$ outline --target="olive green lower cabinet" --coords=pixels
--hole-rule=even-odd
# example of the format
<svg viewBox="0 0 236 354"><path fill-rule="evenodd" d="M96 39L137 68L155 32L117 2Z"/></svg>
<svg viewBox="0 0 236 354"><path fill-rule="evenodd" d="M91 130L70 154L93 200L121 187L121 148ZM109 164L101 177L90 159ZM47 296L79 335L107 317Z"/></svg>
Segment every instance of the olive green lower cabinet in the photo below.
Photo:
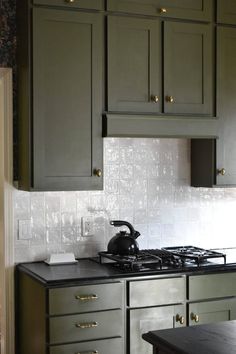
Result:
<svg viewBox="0 0 236 354"><path fill-rule="evenodd" d="M204 275L190 276L188 281L189 285L188 292L188 298L190 302L188 305L188 316L189 326L194 325L211 323L215 323L220 321L235 320L236 318L236 273L232 272L233 273L227 273Z"/></svg>
<svg viewBox="0 0 236 354"><path fill-rule="evenodd" d="M46 287L36 279L21 271L18 278L18 292L17 301L18 305L17 330L18 337L16 354L152 354L152 346L142 339L142 334L149 331L212 323L236 319L236 272L221 272L209 274L199 274L196 268L195 274L180 274L156 275L149 277L139 276L141 277L108 280L92 281L88 284L82 281L77 284L64 283L60 286L50 286Z"/></svg>
<svg viewBox="0 0 236 354"><path fill-rule="evenodd" d="M124 333L124 283L117 281L105 283L75 286L69 286L57 288L46 288L35 280L24 274L21 274L19 280L19 296L18 349L17 354L109 354L125 354Z"/></svg>

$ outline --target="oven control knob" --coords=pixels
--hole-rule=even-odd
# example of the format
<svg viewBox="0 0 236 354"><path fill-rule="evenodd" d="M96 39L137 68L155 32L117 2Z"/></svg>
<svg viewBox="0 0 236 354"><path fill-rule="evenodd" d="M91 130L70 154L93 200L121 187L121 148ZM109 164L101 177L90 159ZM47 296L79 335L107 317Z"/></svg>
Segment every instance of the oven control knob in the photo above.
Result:
<svg viewBox="0 0 236 354"><path fill-rule="evenodd" d="M180 324L184 324L185 320L183 316L180 316L178 313L176 316L176 322L179 322Z"/></svg>
<svg viewBox="0 0 236 354"><path fill-rule="evenodd" d="M195 321L197 324L199 321L199 316L197 314L191 313L191 317L190 315L192 321Z"/></svg>

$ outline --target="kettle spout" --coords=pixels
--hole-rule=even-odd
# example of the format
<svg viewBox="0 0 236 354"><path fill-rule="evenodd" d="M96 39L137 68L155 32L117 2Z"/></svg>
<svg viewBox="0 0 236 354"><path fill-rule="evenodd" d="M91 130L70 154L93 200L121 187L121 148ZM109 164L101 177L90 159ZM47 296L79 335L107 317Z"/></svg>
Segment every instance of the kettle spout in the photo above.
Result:
<svg viewBox="0 0 236 354"><path fill-rule="evenodd" d="M136 239L140 236L140 232L139 232L135 230L134 233L134 237L133 235L134 239Z"/></svg>

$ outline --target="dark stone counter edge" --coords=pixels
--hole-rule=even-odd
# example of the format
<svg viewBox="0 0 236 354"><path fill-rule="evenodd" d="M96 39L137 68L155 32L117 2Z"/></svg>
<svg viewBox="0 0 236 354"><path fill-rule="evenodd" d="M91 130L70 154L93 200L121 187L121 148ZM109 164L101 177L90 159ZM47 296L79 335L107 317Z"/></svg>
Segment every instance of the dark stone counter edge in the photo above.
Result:
<svg viewBox="0 0 236 354"><path fill-rule="evenodd" d="M129 279L141 277L150 277L161 276L165 275L169 276L182 275L197 275L212 274L222 272L231 272L236 271L236 263L229 263L231 264L213 266L207 269L203 267L195 268L197 267L188 268L174 269L151 271L123 273L118 270L111 267L107 268L107 266L99 264L87 258L78 260L81 262L91 263L91 268L97 266L99 269L98 273L89 274L89 268L87 274L77 276L73 275L66 275L68 269L68 265L59 266L65 268L65 274L62 276L57 276L52 279L43 276L41 272L33 271L30 269L33 264L33 268L37 268L37 265L42 266L45 262L37 262L21 263L16 265L16 272L19 271L23 272L27 274L45 286L58 286L66 284L90 283L94 281L106 281L111 280L115 281L117 279L124 278ZM47 272L47 267L58 267L57 265L49 266L45 264L45 269Z"/></svg>

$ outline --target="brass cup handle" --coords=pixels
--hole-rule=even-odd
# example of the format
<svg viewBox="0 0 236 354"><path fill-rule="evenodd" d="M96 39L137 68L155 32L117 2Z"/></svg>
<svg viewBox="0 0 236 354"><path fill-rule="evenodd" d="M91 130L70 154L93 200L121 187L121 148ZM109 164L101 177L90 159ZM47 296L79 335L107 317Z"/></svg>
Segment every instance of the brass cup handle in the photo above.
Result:
<svg viewBox="0 0 236 354"><path fill-rule="evenodd" d="M76 295L75 298L80 301L91 301L99 299L97 298L99 297L95 294L89 294L87 295Z"/></svg>
<svg viewBox="0 0 236 354"><path fill-rule="evenodd" d="M163 14L166 13L167 13L167 9L165 8L160 8L159 12Z"/></svg>
<svg viewBox="0 0 236 354"><path fill-rule="evenodd" d="M95 321L93 322L76 323L75 325L76 327L81 329L85 329L96 328L98 326L98 322Z"/></svg>
<svg viewBox="0 0 236 354"><path fill-rule="evenodd" d="M191 320L196 322L197 324L199 321L199 316L197 314L191 313Z"/></svg>
<svg viewBox="0 0 236 354"><path fill-rule="evenodd" d="M174 101L174 100L173 96L166 96L166 101L170 103L173 103Z"/></svg>
<svg viewBox="0 0 236 354"><path fill-rule="evenodd" d="M180 316L178 313L176 316L176 322L179 322L181 325L184 324L185 320L184 316Z"/></svg>
<svg viewBox="0 0 236 354"><path fill-rule="evenodd" d="M94 175L98 177L101 177L102 175L102 170L100 169L95 169L94 171Z"/></svg>
<svg viewBox="0 0 236 354"><path fill-rule="evenodd" d="M224 176L226 172L225 168L220 168L222 169L218 169L217 172L218 174Z"/></svg>
<svg viewBox="0 0 236 354"><path fill-rule="evenodd" d="M75 354L98 354L100 353L96 350L92 351L87 352L89 351L83 352L78 352Z"/></svg>
<svg viewBox="0 0 236 354"><path fill-rule="evenodd" d="M155 103L158 103L159 101L159 97L156 95L152 95L151 97L151 101Z"/></svg>

